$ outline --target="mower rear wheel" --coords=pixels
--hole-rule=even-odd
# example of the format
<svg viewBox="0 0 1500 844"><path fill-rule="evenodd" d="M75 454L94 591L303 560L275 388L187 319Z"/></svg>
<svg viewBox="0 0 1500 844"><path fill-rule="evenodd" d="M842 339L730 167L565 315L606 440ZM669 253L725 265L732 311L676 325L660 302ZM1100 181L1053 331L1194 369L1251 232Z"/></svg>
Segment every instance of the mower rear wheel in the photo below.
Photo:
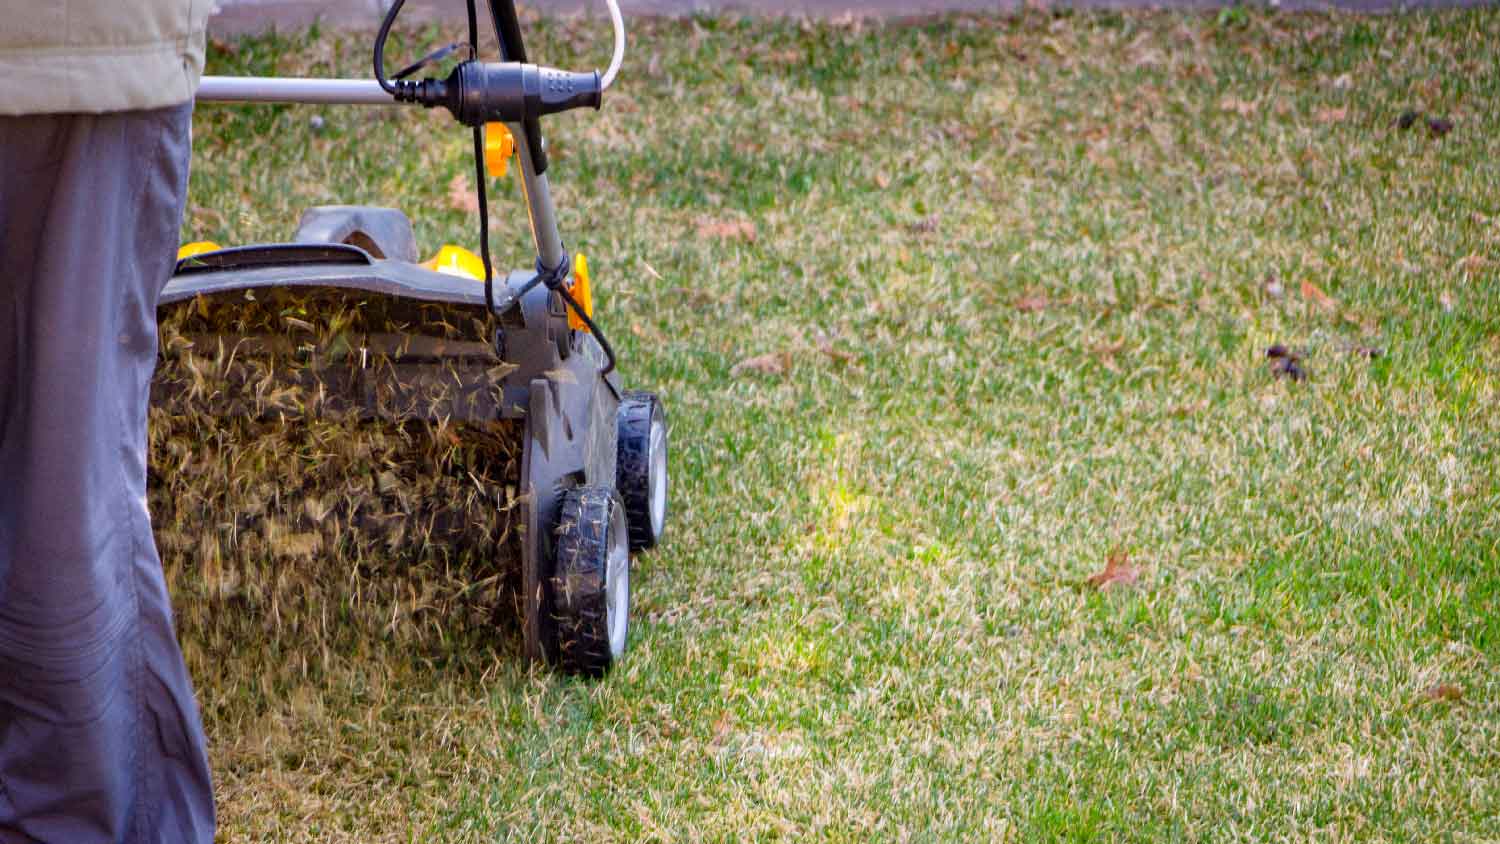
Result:
<svg viewBox="0 0 1500 844"><path fill-rule="evenodd" d="M562 493L556 536L556 567L550 580L551 604L558 642L557 652L560 668L567 673L600 676L623 655L628 633L630 563L625 510L618 497L608 487L580 487Z"/></svg>
<svg viewBox="0 0 1500 844"><path fill-rule="evenodd" d="M657 396L648 392L626 392L617 412L618 441L617 464L617 484L625 507L632 551L649 550L657 545L665 527L668 506L668 445L664 410Z"/></svg>

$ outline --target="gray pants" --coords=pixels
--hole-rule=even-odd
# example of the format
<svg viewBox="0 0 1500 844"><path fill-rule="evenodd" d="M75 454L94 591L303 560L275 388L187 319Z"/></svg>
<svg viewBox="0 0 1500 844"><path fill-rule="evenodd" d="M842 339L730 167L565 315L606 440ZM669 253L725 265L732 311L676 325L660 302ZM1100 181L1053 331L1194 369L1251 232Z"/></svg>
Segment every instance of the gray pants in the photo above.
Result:
<svg viewBox="0 0 1500 844"><path fill-rule="evenodd" d="M0 842L211 842L214 831L213 805L203 730L174 632L170 606L146 505L147 408L157 345L155 307L170 273L187 186L191 106L163 110L96 115L0 116Z"/></svg>

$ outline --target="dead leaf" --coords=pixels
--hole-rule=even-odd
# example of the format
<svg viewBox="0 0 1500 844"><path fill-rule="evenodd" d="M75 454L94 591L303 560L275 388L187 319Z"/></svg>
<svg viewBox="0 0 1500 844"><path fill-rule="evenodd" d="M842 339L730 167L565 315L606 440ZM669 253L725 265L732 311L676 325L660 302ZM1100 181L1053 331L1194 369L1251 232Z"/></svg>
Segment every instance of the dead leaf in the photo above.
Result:
<svg viewBox="0 0 1500 844"><path fill-rule="evenodd" d="M754 222L740 219L732 220L722 220L702 219L697 224L697 236L702 237L711 237L723 240L743 240L749 242L755 242L757 235L757 228Z"/></svg>
<svg viewBox="0 0 1500 844"><path fill-rule="evenodd" d="M1321 310L1330 311L1335 310L1338 306L1337 300L1330 296L1318 286L1310 281L1304 280L1301 284L1301 294L1304 299Z"/></svg>
<svg viewBox="0 0 1500 844"><path fill-rule="evenodd" d="M479 209L478 199L466 175L459 172L450 180L447 190L447 202L450 208L468 214L477 213Z"/></svg>
<svg viewBox="0 0 1500 844"><path fill-rule="evenodd" d="M1468 274L1478 273L1488 267L1491 262L1487 257L1478 253L1471 253L1458 261L1455 265L1455 269L1461 272Z"/></svg>
<svg viewBox="0 0 1500 844"><path fill-rule="evenodd" d="M1119 374L1120 370L1115 358L1126 346L1124 338L1113 342L1096 342L1090 345L1089 351L1098 358L1101 365L1107 370L1115 374Z"/></svg>
<svg viewBox="0 0 1500 844"><path fill-rule="evenodd" d="M907 228L914 233L925 234L935 233L937 231L940 218L938 214L934 213L923 219L912 224L908 224Z"/></svg>
<svg viewBox="0 0 1500 844"><path fill-rule="evenodd" d="M819 352L839 362L847 363L853 360L854 356L850 353L836 348L834 344L835 338L826 334L822 329L817 329L814 335L814 342Z"/></svg>
<svg viewBox="0 0 1500 844"><path fill-rule="evenodd" d="M1437 683L1426 688L1423 692L1423 697L1428 700L1454 702L1462 699L1464 692L1461 686L1451 683Z"/></svg>
<svg viewBox="0 0 1500 844"><path fill-rule="evenodd" d="M737 376L746 372L750 372L775 376L784 376L790 371L792 363L791 353L785 351L777 353L769 353L745 359L733 366L730 371L730 376Z"/></svg>
<svg viewBox="0 0 1500 844"><path fill-rule="evenodd" d="M1323 108L1316 111L1314 117L1317 122L1325 124L1343 122L1347 117L1348 113L1347 108L1341 107L1334 108Z"/></svg>
<svg viewBox="0 0 1500 844"><path fill-rule="evenodd" d="M1090 576L1087 580L1088 585L1104 591L1119 586L1127 586L1135 584L1139 579L1141 572L1140 568L1128 564L1128 553L1121 549L1115 549L1108 554L1105 569Z"/></svg>
<svg viewBox="0 0 1500 844"><path fill-rule="evenodd" d="M1050 306L1050 301L1045 295L1039 294L1028 294L1013 301L1013 306L1018 310L1024 313L1031 313L1043 311Z"/></svg>
<svg viewBox="0 0 1500 844"><path fill-rule="evenodd" d="M1257 106L1252 102L1231 96L1225 96L1219 103L1220 110L1225 112L1236 113L1242 116L1248 117L1257 111Z"/></svg>
<svg viewBox="0 0 1500 844"><path fill-rule="evenodd" d="M1301 381L1306 379L1306 373L1301 365L1302 355L1279 343L1271 346L1267 349L1265 355L1270 361L1270 367L1274 377L1279 378L1285 376L1294 381Z"/></svg>

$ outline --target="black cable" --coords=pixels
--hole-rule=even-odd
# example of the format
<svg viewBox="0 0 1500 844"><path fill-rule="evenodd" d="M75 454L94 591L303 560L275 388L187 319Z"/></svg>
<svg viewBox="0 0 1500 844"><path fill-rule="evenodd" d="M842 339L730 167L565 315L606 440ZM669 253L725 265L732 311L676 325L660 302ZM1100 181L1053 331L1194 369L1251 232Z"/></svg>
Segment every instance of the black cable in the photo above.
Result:
<svg viewBox="0 0 1500 844"><path fill-rule="evenodd" d="M385 91L393 96L397 96L399 90L386 76L384 68L384 48L391 29L400 10L404 4L405 0L394 0L382 22L375 40L373 54L374 73L376 80Z"/></svg>
<svg viewBox="0 0 1500 844"><path fill-rule="evenodd" d="M559 286L554 289L560 294L565 302L588 328L604 352L607 358L607 365L599 371L601 376L607 375L616 368L616 358L613 348L599 327L572 296L565 287Z"/></svg>
<svg viewBox="0 0 1500 844"><path fill-rule="evenodd" d="M484 154L483 125L476 125L473 129L473 141L479 217L479 238L481 258L484 271L484 290L486 306L492 320L495 315L493 272L488 235L487 176ZM467 20L471 59L478 57L478 37L476 0L467 0Z"/></svg>
<svg viewBox="0 0 1500 844"><path fill-rule="evenodd" d="M484 270L484 289L486 306L493 320L494 315L493 274L488 236L488 218L486 180L487 176L484 158L483 126L474 126L473 131L473 140L477 189L477 202L479 214L479 240L481 257Z"/></svg>

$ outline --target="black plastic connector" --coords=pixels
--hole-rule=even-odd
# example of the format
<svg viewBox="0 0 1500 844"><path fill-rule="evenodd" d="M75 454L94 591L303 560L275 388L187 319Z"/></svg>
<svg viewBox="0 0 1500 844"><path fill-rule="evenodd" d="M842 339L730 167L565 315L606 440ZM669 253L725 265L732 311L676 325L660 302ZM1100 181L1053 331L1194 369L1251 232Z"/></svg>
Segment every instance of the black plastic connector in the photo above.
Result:
<svg viewBox="0 0 1500 844"><path fill-rule="evenodd" d="M469 61L456 66L446 79L426 79L416 83L397 84L397 101L415 102L429 108L443 106L461 123L473 127L489 122L513 123L531 121L541 116L583 107L601 108L603 89L599 72L575 73L526 63Z"/></svg>

